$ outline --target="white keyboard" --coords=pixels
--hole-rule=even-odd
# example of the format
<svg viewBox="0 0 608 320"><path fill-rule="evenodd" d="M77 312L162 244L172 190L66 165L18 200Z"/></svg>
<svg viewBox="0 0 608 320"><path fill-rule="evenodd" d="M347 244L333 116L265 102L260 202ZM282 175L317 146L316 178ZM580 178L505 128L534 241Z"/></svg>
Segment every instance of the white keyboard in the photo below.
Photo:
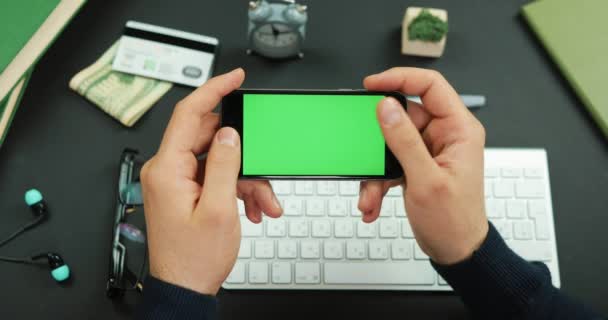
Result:
<svg viewBox="0 0 608 320"><path fill-rule="evenodd" d="M223 286L228 289L314 289L446 291L451 289L432 267L428 258L416 243L405 210L400 188L392 188L385 198L379 219L371 224L363 223L357 207L359 187L358 181L273 181L272 185L284 208L284 216L277 219L265 217L262 224L253 224L245 217L243 204L239 201L243 237L236 264ZM512 249L527 260L542 261L549 267L554 285L560 287L560 282L546 151L540 149L485 149L485 194L487 215Z"/></svg>

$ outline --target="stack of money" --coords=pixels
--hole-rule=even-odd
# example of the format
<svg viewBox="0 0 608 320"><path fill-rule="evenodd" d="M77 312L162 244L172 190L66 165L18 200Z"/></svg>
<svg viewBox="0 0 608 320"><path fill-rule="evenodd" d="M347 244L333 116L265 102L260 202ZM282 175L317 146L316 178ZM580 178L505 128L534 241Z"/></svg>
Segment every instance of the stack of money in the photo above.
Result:
<svg viewBox="0 0 608 320"><path fill-rule="evenodd" d="M81 71L72 78L69 84L70 88L86 98L105 112L129 128L147 111L172 87L172 83L123 73L112 70L111 66L118 47L118 41L109 49L92 65Z"/></svg>

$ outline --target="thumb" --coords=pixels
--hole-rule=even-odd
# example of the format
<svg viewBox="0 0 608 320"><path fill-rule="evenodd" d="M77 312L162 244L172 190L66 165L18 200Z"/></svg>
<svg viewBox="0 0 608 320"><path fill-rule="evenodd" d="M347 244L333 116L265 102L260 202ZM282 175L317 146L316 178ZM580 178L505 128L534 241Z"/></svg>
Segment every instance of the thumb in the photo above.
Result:
<svg viewBox="0 0 608 320"><path fill-rule="evenodd" d="M420 134L400 103L395 99L391 97L387 97L380 101L377 111L377 114L384 137L389 148L397 158L409 180L415 180L419 178L427 177L435 171L437 167L424 142Z"/></svg>
<svg viewBox="0 0 608 320"><path fill-rule="evenodd" d="M228 127L223 127L216 134L206 160L205 172L203 185L203 189L199 206L204 206L210 212L224 212L224 209L230 204L236 205L236 198L237 182L240 169L241 158L240 139L239 135L235 129Z"/></svg>

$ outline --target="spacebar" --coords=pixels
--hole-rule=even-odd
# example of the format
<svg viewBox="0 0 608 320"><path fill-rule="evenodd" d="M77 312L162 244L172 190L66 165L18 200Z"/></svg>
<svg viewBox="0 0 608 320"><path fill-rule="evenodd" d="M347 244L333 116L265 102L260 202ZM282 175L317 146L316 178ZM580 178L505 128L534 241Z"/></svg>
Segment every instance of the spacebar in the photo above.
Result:
<svg viewBox="0 0 608 320"><path fill-rule="evenodd" d="M428 261L412 261L405 263L343 263L325 262L324 269L325 283L330 284L392 284L415 285L430 285L434 284L436 279L435 272Z"/></svg>

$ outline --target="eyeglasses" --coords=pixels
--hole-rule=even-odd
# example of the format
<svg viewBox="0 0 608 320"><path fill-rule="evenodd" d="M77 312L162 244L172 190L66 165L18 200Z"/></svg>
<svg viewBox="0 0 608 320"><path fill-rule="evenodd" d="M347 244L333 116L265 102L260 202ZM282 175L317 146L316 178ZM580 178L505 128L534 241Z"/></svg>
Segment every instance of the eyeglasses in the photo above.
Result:
<svg viewBox="0 0 608 320"><path fill-rule="evenodd" d="M106 295L110 298L121 298L126 291L136 291L141 292L143 288L143 277L147 271L147 252L145 236L145 224L141 186L139 176L143 161L138 155L138 151L131 149L125 149L122 153L120 160L116 206L113 227L109 272L106 290Z"/></svg>

